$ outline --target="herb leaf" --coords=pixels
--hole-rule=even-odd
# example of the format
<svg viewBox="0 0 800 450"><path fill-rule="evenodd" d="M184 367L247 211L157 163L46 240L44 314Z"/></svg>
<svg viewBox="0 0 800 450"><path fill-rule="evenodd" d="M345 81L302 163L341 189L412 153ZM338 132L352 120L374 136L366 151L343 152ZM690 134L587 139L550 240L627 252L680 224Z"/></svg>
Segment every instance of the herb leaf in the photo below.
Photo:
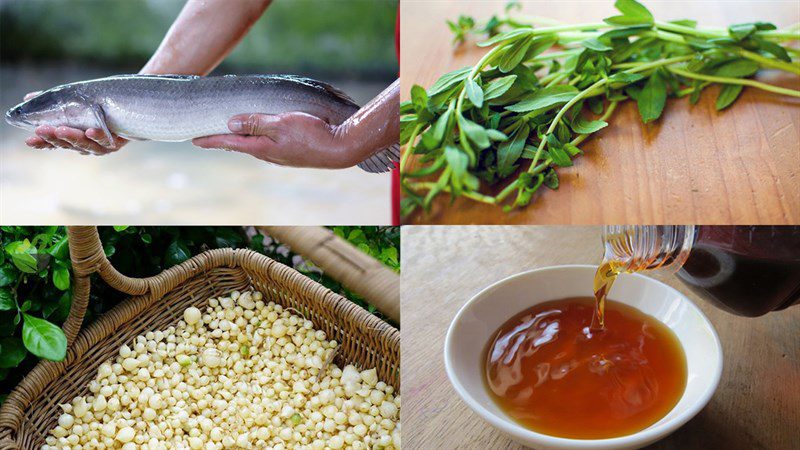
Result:
<svg viewBox="0 0 800 450"><path fill-rule="evenodd" d="M608 126L608 123L602 120L588 120L580 116L576 120L572 122L572 129L575 133L582 134L590 134Z"/></svg>
<svg viewBox="0 0 800 450"><path fill-rule="evenodd" d="M516 75L509 75L494 80L485 87L484 94L484 100L486 101L494 99L499 97L506 93L510 89L517 77Z"/></svg>
<svg viewBox="0 0 800 450"><path fill-rule="evenodd" d="M743 89L743 85L737 85L729 84L722 87L717 98L715 106L717 111L724 109L732 104L738 97Z"/></svg>
<svg viewBox="0 0 800 450"><path fill-rule="evenodd" d="M527 124L523 124L515 133L512 140L504 142L498 147L498 174L502 177L510 175L515 169L514 165L520 157L530 132L530 128Z"/></svg>
<svg viewBox="0 0 800 450"><path fill-rule="evenodd" d="M574 86L566 85L556 85L547 88L543 88L535 92L522 101L513 105L505 107L507 110L515 112L528 112L545 108L549 108L555 105L568 102L577 95L579 91Z"/></svg>
<svg viewBox="0 0 800 450"><path fill-rule="evenodd" d="M475 106L479 108L483 106L484 96L484 92L475 80L467 78L465 88L466 94L469 99Z"/></svg>
<svg viewBox="0 0 800 450"><path fill-rule="evenodd" d="M661 74L657 71L650 77L642 90L639 94L637 100L638 108L643 122L648 123L658 119L662 113L666 102L667 94L667 86Z"/></svg>

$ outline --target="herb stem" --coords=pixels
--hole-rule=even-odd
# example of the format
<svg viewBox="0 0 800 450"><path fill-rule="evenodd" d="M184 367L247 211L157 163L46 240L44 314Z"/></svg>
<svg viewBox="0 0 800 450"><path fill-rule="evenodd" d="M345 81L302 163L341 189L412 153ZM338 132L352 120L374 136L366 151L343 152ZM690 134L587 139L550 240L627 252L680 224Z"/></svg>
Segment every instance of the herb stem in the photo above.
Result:
<svg viewBox="0 0 800 450"><path fill-rule="evenodd" d="M736 47L736 52L740 54L741 56L752 60L759 63L763 66L787 71L795 74L800 75L800 65L793 63L789 63L760 55L760 54Z"/></svg>
<svg viewBox="0 0 800 450"><path fill-rule="evenodd" d="M563 116L572 106L582 99L590 95L596 89L601 87L608 82L607 77L596 82L579 93L563 106L551 123L547 130L546 134L552 134ZM668 58L640 65L624 72L631 73L636 73L658 67L665 66L676 63L686 61L693 58L692 54L670 58ZM546 139L542 139L535 154L528 172L532 171L539 159L546 143Z"/></svg>
<svg viewBox="0 0 800 450"><path fill-rule="evenodd" d="M654 25L657 29L676 32L681 34L693 36L701 38L711 39L723 37L727 37L727 33L723 33L708 31L701 29L693 28L672 23L656 21Z"/></svg>
<svg viewBox="0 0 800 450"><path fill-rule="evenodd" d="M722 77L700 74L673 67L668 67L667 70L684 77L699 80L725 84L735 84L754 87L771 92L800 98L800 91L776 86L749 79L745 79Z"/></svg>
<svg viewBox="0 0 800 450"><path fill-rule="evenodd" d="M502 190L496 197L496 201L499 203L503 201L506 197L516 190L520 182L519 177L511 183Z"/></svg>
<svg viewBox="0 0 800 450"><path fill-rule="evenodd" d="M571 49L559 52L552 52L543 54L536 57L532 59L526 62L538 62L562 58L571 56L583 50L580 48L575 49Z"/></svg>
<svg viewBox="0 0 800 450"><path fill-rule="evenodd" d="M611 101L604 112L597 120L607 121L615 110L619 102L617 101ZM592 134L581 134L571 141L571 144L576 145L576 146L583 142L587 138Z"/></svg>
<svg viewBox="0 0 800 450"><path fill-rule="evenodd" d="M400 171L405 173L406 166L411 153L412 153L415 141L423 125L419 123L413 130L408 142L405 152L401 152Z"/></svg>
<svg viewBox="0 0 800 450"><path fill-rule="evenodd" d="M472 191L463 191L462 195L470 199L490 204L495 204L496 202L495 198ZM437 183L433 182L410 182L406 183L407 187L417 190L429 190L437 189ZM449 193L451 191L449 186L444 186L441 190Z"/></svg>

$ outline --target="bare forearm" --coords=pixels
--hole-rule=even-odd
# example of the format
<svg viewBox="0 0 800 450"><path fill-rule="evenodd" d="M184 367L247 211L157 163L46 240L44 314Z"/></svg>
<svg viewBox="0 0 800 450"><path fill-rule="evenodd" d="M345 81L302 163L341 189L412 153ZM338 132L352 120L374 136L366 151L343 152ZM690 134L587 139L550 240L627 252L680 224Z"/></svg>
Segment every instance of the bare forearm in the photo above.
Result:
<svg viewBox="0 0 800 450"><path fill-rule="evenodd" d="M188 74L205 75L212 71L232 50L240 41L269 5L272 0L238 0L234 2L227 0L188 0L157 50L140 72L147 74Z"/></svg>
<svg viewBox="0 0 800 450"><path fill-rule="evenodd" d="M336 138L345 144L353 161L360 162L372 155L377 151L395 144L399 143L399 79L398 79L336 129Z"/></svg>

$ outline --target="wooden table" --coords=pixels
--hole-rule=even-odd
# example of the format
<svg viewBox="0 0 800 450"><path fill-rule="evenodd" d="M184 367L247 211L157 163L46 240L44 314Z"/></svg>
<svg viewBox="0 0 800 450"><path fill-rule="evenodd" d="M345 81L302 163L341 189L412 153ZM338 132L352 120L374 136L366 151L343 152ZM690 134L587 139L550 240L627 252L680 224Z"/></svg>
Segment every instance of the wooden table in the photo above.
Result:
<svg viewBox="0 0 800 450"><path fill-rule="evenodd" d="M459 198L452 206L446 195L434 203L431 215L415 214L406 219L406 223L481 224L543 223L554 224L643 223L799 223L800 215L800 101L749 88L730 109L718 113L714 107L717 89L705 91L699 104L692 107L686 99L671 99L660 121L646 126L642 124L635 104L626 101L613 116L608 127L582 145L585 155L577 159L574 167L559 170L561 185L557 193L544 189L527 208L506 215L497 207ZM478 49L472 40L454 50L446 21L467 13L480 21L503 11L504 2L471 1L467 2L403 0L401 4L401 84L405 101L413 83L428 87L443 73L476 63L485 50ZM645 2L658 20L689 18L699 20L701 26L724 27L730 24L763 20L784 26L800 22L800 3L793 1L692 1ZM553 18L568 23L594 22L614 14L613 1L523 2L523 13ZM760 80L800 90L800 78L786 73L764 72Z"/></svg>
<svg viewBox="0 0 800 450"><path fill-rule="evenodd" d="M487 424L466 406L451 387L444 370L442 354L446 329L458 309L472 296L491 283L525 270L561 264L598 263L601 255L599 227L527 227L424 226L402 228L402 356L404 448L417 450L438 449L522 449ZM652 272L651 276L683 292L704 311L718 332L724 351L724 369L718 389L705 409L683 427L651 448L656 449L797 449L800 418L800 351L798 340L800 329L800 307L756 318L741 318L719 310L694 295L674 276Z"/></svg>

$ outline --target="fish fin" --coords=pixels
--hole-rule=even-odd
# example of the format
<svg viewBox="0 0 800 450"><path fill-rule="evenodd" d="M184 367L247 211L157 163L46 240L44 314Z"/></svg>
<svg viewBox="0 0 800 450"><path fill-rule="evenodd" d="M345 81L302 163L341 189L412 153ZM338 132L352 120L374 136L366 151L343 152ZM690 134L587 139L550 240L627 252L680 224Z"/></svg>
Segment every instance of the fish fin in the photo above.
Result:
<svg viewBox="0 0 800 450"><path fill-rule="evenodd" d="M292 80L319 89L321 89L340 100L344 102L358 107L359 105L345 92L329 84L310 78L291 75L279 76L282 78Z"/></svg>
<svg viewBox="0 0 800 450"><path fill-rule="evenodd" d="M197 79L202 78L201 76L193 75L167 74L156 75L152 74L122 74L120 75L115 75L104 78L105 79L147 78L160 79L187 80L193 80Z"/></svg>
<svg viewBox="0 0 800 450"><path fill-rule="evenodd" d="M112 134L107 125L104 111L100 105L96 103L91 103L90 106L93 112L98 125L104 133L110 144L113 144L115 141Z"/></svg>
<svg viewBox="0 0 800 450"><path fill-rule="evenodd" d="M380 150L362 162L358 164L358 167L370 173L381 173L386 172L394 168L394 163L400 160L400 144L396 144Z"/></svg>

